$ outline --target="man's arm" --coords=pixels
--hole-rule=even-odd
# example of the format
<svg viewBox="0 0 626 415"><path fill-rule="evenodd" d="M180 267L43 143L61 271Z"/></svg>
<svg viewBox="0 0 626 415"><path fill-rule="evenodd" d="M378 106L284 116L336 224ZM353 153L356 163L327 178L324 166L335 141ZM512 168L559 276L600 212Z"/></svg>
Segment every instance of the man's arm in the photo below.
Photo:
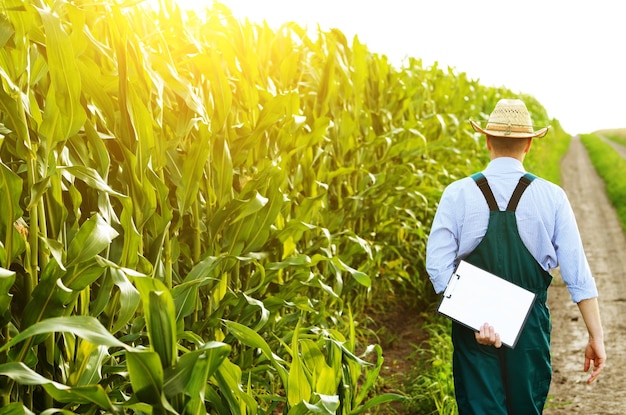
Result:
<svg viewBox="0 0 626 415"><path fill-rule="evenodd" d="M578 306L588 331L589 335L589 340L585 352L584 371L587 372L591 367L591 363L593 360L593 369L591 374L586 383L592 383L597 378L604 367L607 358L604 343L602 326L597 298L590 298L578 302Z"/></svg>
<svg viewBox="0 0 626 415"><path fill-rule="evenodd" d="M456 206L450 195L447 188L442 195L436 212L433 221L427 242L426 251L426 268L436 293L440 293L444 291L450 277L455 267L455 260L458 251L457 228L455 216Z"/></svg>

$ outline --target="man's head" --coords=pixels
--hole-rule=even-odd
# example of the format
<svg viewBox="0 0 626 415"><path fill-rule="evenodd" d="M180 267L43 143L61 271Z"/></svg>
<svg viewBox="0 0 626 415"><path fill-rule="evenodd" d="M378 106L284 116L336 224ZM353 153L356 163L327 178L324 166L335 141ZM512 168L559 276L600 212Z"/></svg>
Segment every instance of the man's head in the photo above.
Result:
<svg viewBox="0 0 626 415"><path fill-rule="evenodd" d="M532 142L532 138L519 138L515 139L486 135L486 141L487 149L489 150L491 158L492 159L500 157L511 157L523 161L526 154L529 152Z"/></svg>
<svg viewBox="0 0 626 415"><path fill-rule="evenodd" d="M539 138L545 136L550 127L545 127L536 131L534 130L530 115L523 101L516 99L502 99L496 105L488 120L487 125L483 128L477 123L471 120L470 123L475 130L481 133L485 134L487 146L492 159L498 157L513 157L523 161L525 155L530 149L532 138Z"/></svg>

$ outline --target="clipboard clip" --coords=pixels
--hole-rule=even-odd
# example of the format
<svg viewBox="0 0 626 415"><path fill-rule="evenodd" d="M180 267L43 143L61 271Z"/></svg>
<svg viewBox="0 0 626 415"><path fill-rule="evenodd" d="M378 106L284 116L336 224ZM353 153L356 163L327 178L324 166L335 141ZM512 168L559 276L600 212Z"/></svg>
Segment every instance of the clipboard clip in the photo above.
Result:
<svg viewBox="0 0 626 415"><path fill-rule="evenodd" d="M453 275L457 277L456 278L452 278L449 283L447 288L444 294L444 297L450 299L454 290L456 286L456 282L461 278L460 274L456 273Z"/></svg>

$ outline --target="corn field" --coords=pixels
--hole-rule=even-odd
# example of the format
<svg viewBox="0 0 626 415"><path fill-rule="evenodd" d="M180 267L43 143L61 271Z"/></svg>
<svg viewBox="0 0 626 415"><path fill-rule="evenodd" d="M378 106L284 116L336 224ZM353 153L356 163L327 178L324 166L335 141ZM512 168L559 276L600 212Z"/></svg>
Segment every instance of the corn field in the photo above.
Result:
<svg viewBox="0 0 626 415"><path fill-rule="evenodd" d="M3 0L0 18L0 336L0 414L60 413L109 414L346 414L373 413L379 405L403 398L401 394L380 392L377 386L384 350L363 340L359 317L368 305L396 290L411 291L423 305L433 299L424 270L425 242L438 197L446 184L483 166L487 156L466 119L484 119L497 100L511 93L505 89L486 87L450 69L424 68L419 59L410 59L399 69L355 39L347 40L340 30L319 31L315 37L294 23L277 28L235 20L228 9L217 2L200 15L183 11L171 0L162 0L160 9L131 0ZM525 97L536 124L549 124L547 114L538 101Z"/></svg>

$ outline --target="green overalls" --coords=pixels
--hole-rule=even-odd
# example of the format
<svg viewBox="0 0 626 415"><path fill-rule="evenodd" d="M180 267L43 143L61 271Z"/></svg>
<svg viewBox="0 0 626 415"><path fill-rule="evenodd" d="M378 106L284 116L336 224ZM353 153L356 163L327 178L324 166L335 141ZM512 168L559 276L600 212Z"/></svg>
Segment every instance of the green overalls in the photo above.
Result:
<svg viewBox="0 0 626 415"><path fill-rule="evenodd" d="M523 287L537 294L526 324L514 349L504 346L499 348L477 344L473 330L453 322L452 341L454 346L453 365L456 398L460 415L472 414L483 415L506 414L541 414L547 397L551 380L550 339L551 325L549 311L546 304L548 288L552 278L536 261L522 242L518 232L515 211L522 194L536 176L527 174L521 178L509 202L506 211L500 211L486 179L481 172L472 176L483 193L491 210L487 232L477 247L465 260L474 265Z"/></svg>

